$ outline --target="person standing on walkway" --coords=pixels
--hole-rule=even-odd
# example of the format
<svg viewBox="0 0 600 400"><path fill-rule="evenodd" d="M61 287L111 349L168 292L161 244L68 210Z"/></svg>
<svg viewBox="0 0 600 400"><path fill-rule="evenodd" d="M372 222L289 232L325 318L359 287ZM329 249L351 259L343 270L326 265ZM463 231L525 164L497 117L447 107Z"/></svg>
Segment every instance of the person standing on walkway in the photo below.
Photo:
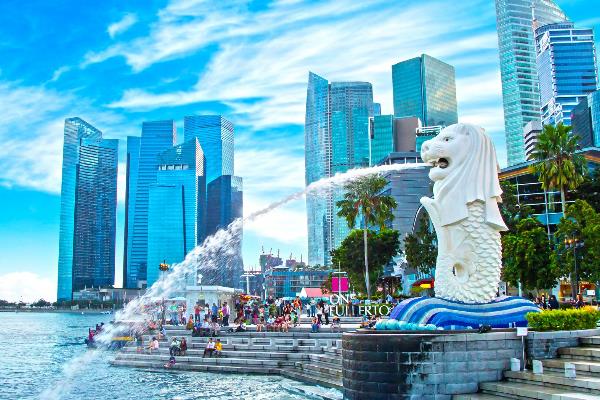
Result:
<svg viewBox="0 0 600 400"><path fill-rule="evenodd" d="M224 302L224 304L222 308L223 318L223 326L228 326L229 324L230 308L227 303L228 302Z"/></svg>
<svg viewBox="0 0 600 400"><path fill-rule="evenodd" d="M194 322L196 323L200 321L200 307L197 303L194 307Z"/></svg>
<svg viewBox="0 0 600 400"><path fill-rule="evenodd" d="M322 320L323 308L321 304L320 303L316 305L316 313L319 325L323 324L322 323Z"/></svg>
<svg viewBox="0 0 600 400"><path fill-rule="evenodd" d="M323 312L325 319L325 325L329 325L329 320L330 306L328 303L324 303L323 308Z"/></svg>
<svg viewBox="0 0 600 400"><path fill-rule="evenodd" d="M311 299L310 302L310 312L309 316L311 317L315 317L316 315L316 303L315 299Z"/></svg>

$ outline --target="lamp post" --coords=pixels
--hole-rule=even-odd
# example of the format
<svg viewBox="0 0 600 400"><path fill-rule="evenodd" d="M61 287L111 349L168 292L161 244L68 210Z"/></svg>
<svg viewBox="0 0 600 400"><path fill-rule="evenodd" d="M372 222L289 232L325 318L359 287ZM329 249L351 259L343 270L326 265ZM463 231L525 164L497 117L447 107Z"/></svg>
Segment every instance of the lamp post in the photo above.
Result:
<svg viewBox="0 0 600 400"><path fill-rule="evenodd" d="M574 263L574 274L575 282L572 280L572 296L574 300L579 292L579 279L577 257L577 249L583 248L585 243L574 236L573 238L565 238L565 249L573 249Z"/></svg>
<svg viewBox="0 0 600 400"><path fill-rule="evenodd" d="M159 264L159 269L161 272L161 278L164 278L164 276L169 269L170 265L166 263L166 260L163 260L163 262ZM163 296L162 301L162 325L164 325L166 321L165 318L165 312L166 314L165 305L165 300Z"/></svg>

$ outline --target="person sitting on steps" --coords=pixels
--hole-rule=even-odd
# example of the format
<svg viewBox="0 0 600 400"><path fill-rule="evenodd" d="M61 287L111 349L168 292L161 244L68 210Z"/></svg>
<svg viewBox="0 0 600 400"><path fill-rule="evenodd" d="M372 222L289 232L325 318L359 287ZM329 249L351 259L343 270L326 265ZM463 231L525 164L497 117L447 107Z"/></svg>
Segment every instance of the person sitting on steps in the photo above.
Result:
<svg viewBox="0 0 600 400"><path fill-rule="evenodd" d="M212 355L215 350L215 343L212 338L209 338L209 340L206 347L205 347L203 355L203 359L205 357L208 352L210 358Z"/></svg>

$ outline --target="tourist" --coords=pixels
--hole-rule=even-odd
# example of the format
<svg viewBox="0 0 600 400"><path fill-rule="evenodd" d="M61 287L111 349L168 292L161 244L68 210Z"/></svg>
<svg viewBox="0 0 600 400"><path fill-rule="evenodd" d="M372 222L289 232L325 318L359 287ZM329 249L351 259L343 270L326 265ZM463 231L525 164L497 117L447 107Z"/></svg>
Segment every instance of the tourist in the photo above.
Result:
<svg viewBox="0 0 600 400"><path fill-rule="evenodd" d="M260 317L256 324L256 331L258 332L262 332L264 327L264 323L265 323L264 317Z"/></svg>
<svg viewBox="0 0 600 400"><path fill-rule="evenodd" d="M214 302L211 309L211 319L213 322L217 322L218 320L218 308L216 304Z"/></svg>
<svg viewBox="0 0 600 400"><path fill-rule="evenodd" d="M177 308L176 304L172 304L170 307L170 310L171 324L176 326L178 325L178 321Z"/></svg>
<svg viewBox="0 0 600 400"><path fill-rule="evenodd" d="M171 342L169 352L171 356L179 355L180 349L180 343L177 337L173 337L173 338Z"/></svg>
<svg viewBox="0 0 600 400"><path fill-rule="evenodd" d="M542 295L540 301L540 307L544 310L548 309L548 306L547 301L545 295Z"/></svg>
<svg viewBox="0 0 600 400"><path fill-rule="evenodd" d="M143 337L142 333L138 330L136 333L136 342L137 348L136 350L138 353L143 351Z"/></svg>
<svg viewBox="0 0 600 400"><path fill-rule="evenodd" d="M548 305L550 310L557 310L560 308L559 303L555 295L551 295L549 301Z"/></svg>
<svg viewBox="0 0 600 400"><path fill-rule="evenodd" d="M298 314L301 310L298 310L298 313L296 311L292 311L291 316L290 314L291 322L295 328L298 324Z"/></svg>
<svg viewBox="0 0 600 400"><path fill-rule="evenodd" d="M329 303L324 303L323 308L323 312L325 319L325 325L329 325L329 321L330 307Z"/></svg>
<svg viewBox="0 0 600 400"><path fill-rule="evenodd" d="M311 317L312 316L311 313L311 307L310 303L307 303L306 306L306 313L307 317Z"/></svg>
<svg viewBox="0 0 600 400"><path fill-rule="evenodd" d="M215 343L212 338L210 338L204 350L203 357L204 358L208 352L210 358L211 356L212 358L212 353L214 352L215 348Z"/></svg>
<svg viewBox="0 0 600 400"><path fill-rule="evenodd" d="M316 315L316 301L315 299L311 299L310 302L310 317L315 317Z"/></svg>
<svg viewBox="0 0 600 400"><path fill-rule="evenodd" d="M274 331L275 317L274 319L273 315L269 315L269 316L266 323L266 330L269 331Z"/></svg>
<svg viewBox="0 0 600 400"><path fill-rule="evenodd" d="M214 353L215 353L215 357L220 357L222 354L222 342L219 340L221 339L217 339L215 344L215 348Z"/></svg>
<svg viewBox="0 0 600 400"><path fill-rule="evenodd" d="M187 330L192 330L194 326L194 319L195 321L194 315L190 314L190 316L187 322L186 327Z"/></svg>
<svg viewBox="0 0 600 400"><path fill-rule="evenodd" d="M166 336L166 327L165 329L164 325L161 325L158 335L158 339L161 340L165 338Z"/></svg>
<svg viewBox="0 0 600 400"><path fill-rule="evenodd" d="M222 311L222 314L223 326L228 326L229 324L230 308L227 303L228 302L224 302L224 304L221 311Z"/></svg>
<svg viewBox="0 0 600 400"><path fill-rule="evenodd" d="M332 332L341 332L341 321L339 317L338 316L334 316L332 320L331 329Z"/></svg>
<svg viewBox="0 0 600 400"><path fill-rule="evenodd" d="M216 321L214 319L212 323L211 321L209 335L211 335L214 337L218 335L219 333L219 323Z"/></svg>
<svg viewBox="0 0 600 400"><path fill-rule="evenodd" d="M186 337L182 337L180 343L180 354L183 356L185 356L187 351L187 342L185 338Z"/></svg>
<svg viewBox="0 0 600 400"><path fill-rule="evenodd" d="M199 304L196 304L194 307L194 322L196 323L200 321L201 321L200 316L200 308Z"/></svg>
<svg viewBox="0 0 600 400"><path fill-rule="evenodd" d="M316 313L319 324L319 325L322 324L323 307L322 307L321 303L318 303L316 306Z"/></svg>
<svg viewBox="0 0 600 400"><path fill-rule="evenodd" d="M585 305L585 303L581 294L577 294L575 303L574 304L574 308L579 309L584 307Z"/></svg>
<svg viewBox="0 0 600 400"><path fill-rule="evenodd" d="M318 318L317 317L313 317L312 319L311 328L311 332L314 333L318 333L319 331L320 326L320 322Z"/></svg>
<svg viewBox="0 0 600 400"><path fill-rule="evenodd" d="M159 342L156 337L153 337L148 347L148 349L150 353L154 352L158 352L159 348Z"/></svg>
<svg viewBox="0 0 600 400"><path fill-rule="evenodd" d="M171 368L175 365L176 361L174 356L170 356L170 357L169 361L165 364L164 365L165 368Z"/></svg>

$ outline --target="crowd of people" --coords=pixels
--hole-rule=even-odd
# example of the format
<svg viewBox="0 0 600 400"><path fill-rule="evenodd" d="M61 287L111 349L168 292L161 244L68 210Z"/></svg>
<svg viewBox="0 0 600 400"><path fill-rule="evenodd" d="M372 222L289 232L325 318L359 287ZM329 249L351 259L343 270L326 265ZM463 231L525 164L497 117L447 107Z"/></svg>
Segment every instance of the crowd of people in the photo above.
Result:
<svg viewBox="0 0 600 400"><path fill-rule="evenodd" d="M540 309L545 310L556 310L560 309L560 305L555 295L550 295L548 300L545 295L541 295L532 300ZM586 305L582 295L581 294L577 294L575 299L569 303L573 308L578 309L585 307Z"/></svg>

